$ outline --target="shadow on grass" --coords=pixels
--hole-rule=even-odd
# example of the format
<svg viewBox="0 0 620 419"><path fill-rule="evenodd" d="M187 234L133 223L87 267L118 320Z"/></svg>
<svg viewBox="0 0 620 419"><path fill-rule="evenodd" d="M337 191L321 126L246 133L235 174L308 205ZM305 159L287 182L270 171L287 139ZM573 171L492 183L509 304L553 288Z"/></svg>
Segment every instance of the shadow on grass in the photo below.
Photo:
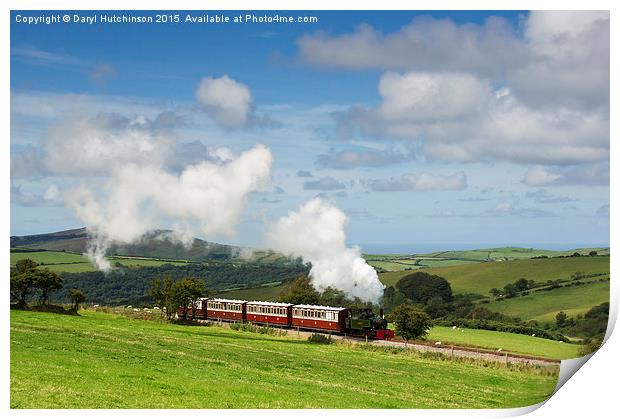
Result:
<svg viewBox="0 0 620 419"><path fill-rule="evenodd" d="M38 312L47 312L51 313L67 315L76 316L80 316L76 310L71 309L67 309L63 306L47 304L45 305L24 306L16 304L11 304L11 310L18 310Z"/></svg>

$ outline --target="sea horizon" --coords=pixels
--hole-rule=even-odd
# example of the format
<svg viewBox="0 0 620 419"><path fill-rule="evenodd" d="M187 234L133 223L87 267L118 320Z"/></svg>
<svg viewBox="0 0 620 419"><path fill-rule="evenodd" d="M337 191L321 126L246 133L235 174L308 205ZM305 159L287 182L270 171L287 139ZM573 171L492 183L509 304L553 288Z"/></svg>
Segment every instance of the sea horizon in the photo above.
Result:
<svg viewBox="0 0 620 419"><path fill-rule="evenodd" d="M563 251L582 248L609 248L610 244L590 243L421 243L399 244L379 244L363 243L356 245L361 248L363 253L370 254L422 254L443 251L457 251L481 249L510 247L529 248L547 250Z"/></svg>

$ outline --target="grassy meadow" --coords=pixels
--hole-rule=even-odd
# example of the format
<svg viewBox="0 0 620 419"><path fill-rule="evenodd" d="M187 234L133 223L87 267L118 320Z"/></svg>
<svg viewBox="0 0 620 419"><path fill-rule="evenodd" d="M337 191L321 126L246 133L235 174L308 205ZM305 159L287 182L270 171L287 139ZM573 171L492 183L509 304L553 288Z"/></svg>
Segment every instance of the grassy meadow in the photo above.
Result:
<svg viewBox="0 0 620 419"><path fill-rule="evenodd" d="M559 360L566 359L570 359L579 357L580 345L560 342L527 335L495 331L474 329L454 329L450 327L435 326L431 329L427 339L433 342L439 341L443 344L450 344L473 347L478 347L493 350L503 349L501 351L522 355L527 355Z"/></svg>
<svg viewBox="0 0 620 419"><path fill-rule="evenodd" d="M41 265L42 267L58 273L63 272L73 273L95 271L97 268L89 261L87 257L79 253L55 251L46 251L42 250L29 252L11 251L10 258L11 266L14 266L15 262L21 259L30 259ZM132 258L128 257L112 256L107 258L113 265L117 262L127 267L138 267L159 266L164 264L183 265L187 262L177 261L172 261L144 258Z"/></svg>
<svg viewBox="0 0 620 419"><path fill-rule="evenodd" d="M557 369L520 368L496 364L486 365L458 360L450 361L414 352L408 353L366 349L345 344L317 345L303 340L234 331L225 328L172 325L156 321L135 320L119 315L84 310L79 317L11 310L11 376L10 399L12 408L376 408L500 408L530 405L544 400L552 394L557 380Z"/></svg>
<svg viewBox="0 0 620 419"><path fill-rule="evenodd" d="M499 301L493 301L485 306L491 310L496 311L525 320L537 320L543 322L554 322L556 314L560 311L564 311L573 316L579 313L584 313L594 306L609 301L609 281L594 281L583 285L559 288L549 291L533 292L528 295Z"/></svg>

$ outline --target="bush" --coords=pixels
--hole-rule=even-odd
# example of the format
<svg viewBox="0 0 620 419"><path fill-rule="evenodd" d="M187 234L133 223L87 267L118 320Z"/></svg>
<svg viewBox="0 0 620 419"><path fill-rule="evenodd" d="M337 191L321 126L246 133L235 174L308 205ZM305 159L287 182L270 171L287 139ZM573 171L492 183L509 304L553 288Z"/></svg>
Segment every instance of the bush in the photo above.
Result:
<svg viewBox="0 0 620 419"><path fill-rule="evenodd" d="M282 336L287 334L286 331L276 328L268 326L260 326L254 325L250 323L233 323L228 327L232 330L263 334L277 336Z"/></svg>
<svg viewBox="0 0 620 419"><path fill-rule="evenodd" d="M308 342L312 343L323 344L331 344L333 341L331 337L331 335L326 335L318 333L313 333L312 335L308 337Z"/></svg>
<svg viewBox="0 0 620 419"><path fill-rule="evenodd" d="M581 356L585 356L595 352L601 347L603 343L603 339L591 339L587 344L583 345L579 352L580 357Z"/></svg>

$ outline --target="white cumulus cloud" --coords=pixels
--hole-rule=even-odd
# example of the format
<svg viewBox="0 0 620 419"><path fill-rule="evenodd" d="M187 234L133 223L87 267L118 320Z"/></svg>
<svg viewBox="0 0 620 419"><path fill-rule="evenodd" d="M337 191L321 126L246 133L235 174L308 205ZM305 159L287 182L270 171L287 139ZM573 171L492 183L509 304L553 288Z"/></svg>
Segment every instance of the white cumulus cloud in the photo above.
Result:
<svg viewBox="0 0 620 419"><path fill-rule="evenodd" d="M196 90L196 98L200 104L202 104L215 121L224 127L229 128L238 128L247 126L251 118L253 100L252 95L248 86L240 82L231 79L227 74L219 78L207 77L203 78Z"/></svg>

